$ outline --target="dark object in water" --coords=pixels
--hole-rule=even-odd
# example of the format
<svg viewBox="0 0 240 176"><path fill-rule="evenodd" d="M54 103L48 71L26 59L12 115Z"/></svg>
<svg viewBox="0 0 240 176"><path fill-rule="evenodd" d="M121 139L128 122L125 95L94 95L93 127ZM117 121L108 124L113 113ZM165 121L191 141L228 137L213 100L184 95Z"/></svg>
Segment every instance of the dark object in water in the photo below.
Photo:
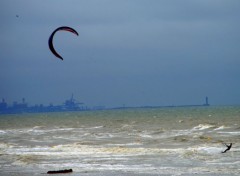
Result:
<svg viewBox="0 0 240 176"><path fill-rule="evenodd" d="M71 169L66 169L64 170L52 171L48 171L47 174L53 174L66 173L70 173L74 171Z"/></svg>
<svg viewBox="0 0 240 176"><path fill-rule="evenodd" d="M232 145L232 143L228 144L230 145L225 144L225 147L226 145L227 149L224 149L226 150L221 153L226 153L226 152L231 149Z"/></svg>

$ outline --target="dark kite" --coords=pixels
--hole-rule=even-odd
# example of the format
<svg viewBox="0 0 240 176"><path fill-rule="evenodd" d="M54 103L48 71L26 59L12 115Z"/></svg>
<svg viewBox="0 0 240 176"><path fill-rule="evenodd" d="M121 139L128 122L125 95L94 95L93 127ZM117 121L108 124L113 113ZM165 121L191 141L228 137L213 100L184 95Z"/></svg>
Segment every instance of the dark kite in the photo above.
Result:
<svg viewBox="0 0 240 176"><path fill-rule="evenodd" d="M60 59L63 60L63 58L58 54L54 48L53 43L53 38L56 32L61 31L68 31L73 33L78 36L78 35L77 31L70 27L65 26L61 26L63 27L60 27L54 30L50 36L48 41L49 47L49 48L54 55Z"/></svg>

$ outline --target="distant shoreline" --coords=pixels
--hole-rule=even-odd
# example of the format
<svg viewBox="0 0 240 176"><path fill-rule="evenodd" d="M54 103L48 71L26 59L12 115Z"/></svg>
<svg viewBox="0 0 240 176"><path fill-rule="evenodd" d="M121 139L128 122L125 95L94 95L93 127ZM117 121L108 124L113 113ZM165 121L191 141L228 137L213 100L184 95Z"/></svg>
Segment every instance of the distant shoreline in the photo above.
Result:
<svg viewBox="0 0 240 176"><path fill-rule="evenodd" d="M140 108L165 108L184 107L192 107L211 106L208 102L208 97L205 98L205 102L204 104L196 105L179 105L173 106L175 105L163 106L150 106L128 107L124 105L120 107L107 108L104 106L98 106L90 108L84 105L84 103L80 103L76 101L73 97L73 93L71 97L71 98L67 100L64 101L66 102L62 105L57 105L55 106L51 104L49 106L45 106L41 104L40 105L30 106L25 102L25 98L23 98L21 103L14 102L12 106L8 106L8 105L3 98L1 103L0 101L0 114L12 114L31 113L35 113L54 112L62 112L79 111L83 111L102 110L121 109Z"/></svg>
<svg viewBox="0 0 240 176"><path fill-rule="evenodd" d="M95 107L91 108L87 107L83 108L84 107L74 107L76 108L60 106L50 107L49 106L45 107L44 106L40 107L36 107L18 108L16 109L11 107L4 110L0 110L0 115L9 114L14 114L33 113L41 113L60 112L74 112L91 111L110 110L117 110L134 109L138 109L145 108L143 109L166 108L175 108L194 107L206 107L211 106L208 104L204 104L200 105L183 105L159 106L135 106L113 107L109 108L105 107Z"/></svg>

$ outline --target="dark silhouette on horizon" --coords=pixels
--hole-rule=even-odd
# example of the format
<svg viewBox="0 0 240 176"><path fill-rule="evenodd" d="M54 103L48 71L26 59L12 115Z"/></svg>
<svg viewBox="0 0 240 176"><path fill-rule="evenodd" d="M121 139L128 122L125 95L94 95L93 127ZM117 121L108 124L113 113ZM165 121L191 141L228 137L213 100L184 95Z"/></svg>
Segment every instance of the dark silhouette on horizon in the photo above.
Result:
<svg viewBox="0 0 240 176"><path fill-rule="evenodd" d="M80 111L99 110L103 110L120 109L141 108L165 108L186 107L200 107L204 106L206 107L211 105L208 102L208 97L206 97L205 102L204 104L195 104L179 105L159 106L125 106L125 104L122 105L124 106L106 108L105 106L101 106L89 107L80 102L76 101L73 97L73 93L71 97L71 98L66 100L63 104L58 105L54 105L51 103L47 106L46 106L42 104L37 104L33 106L28 106L28 104L25 99L26 98L22 98L22 102L20 104L16 101L14 101L12 105L7 104L7 103L3 97L2 102L0 99L0 115L3 114L9 114L30 113L34 113L53 112L57 112L76 111Z"/></svg>
<svg viewBox="0 0 240 176"><path fill-rule="evenodd" d="M225 146L228 148L223 151L222 152L222 153L226 153L227 151L231 149L232 145L232 143L228 144L230 145L225 144Z"/></svg>

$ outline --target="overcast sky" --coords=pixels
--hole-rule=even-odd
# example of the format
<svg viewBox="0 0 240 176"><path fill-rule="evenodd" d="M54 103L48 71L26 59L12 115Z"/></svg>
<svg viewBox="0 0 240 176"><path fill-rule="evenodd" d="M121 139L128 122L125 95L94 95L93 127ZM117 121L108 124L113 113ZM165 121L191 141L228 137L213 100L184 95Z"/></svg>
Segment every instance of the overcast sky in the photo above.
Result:
<svg viewBox="0 0 240 176"><path fill-rule="evenodd" d="M63 103L73 93L75 98L89 106L104 105L109 107L124 105L128 106L161 105L203 104L207 95L209 99L209 103L215 105L225 105L240 104L240 0L234 0L53 0L49 1L31 0L0 0L0 7L0 94L0 98L4 98L10 105L14 101L20 101L24 97L30 105L43 103L45 106L52 102L54 105ZM57 51L64 59L63 61L55 57L48 48L48 39L53 30L61 26L69 26L78 31L79 37L69 32L61 31L56 34L54 40L54 45Z"/></svg>

